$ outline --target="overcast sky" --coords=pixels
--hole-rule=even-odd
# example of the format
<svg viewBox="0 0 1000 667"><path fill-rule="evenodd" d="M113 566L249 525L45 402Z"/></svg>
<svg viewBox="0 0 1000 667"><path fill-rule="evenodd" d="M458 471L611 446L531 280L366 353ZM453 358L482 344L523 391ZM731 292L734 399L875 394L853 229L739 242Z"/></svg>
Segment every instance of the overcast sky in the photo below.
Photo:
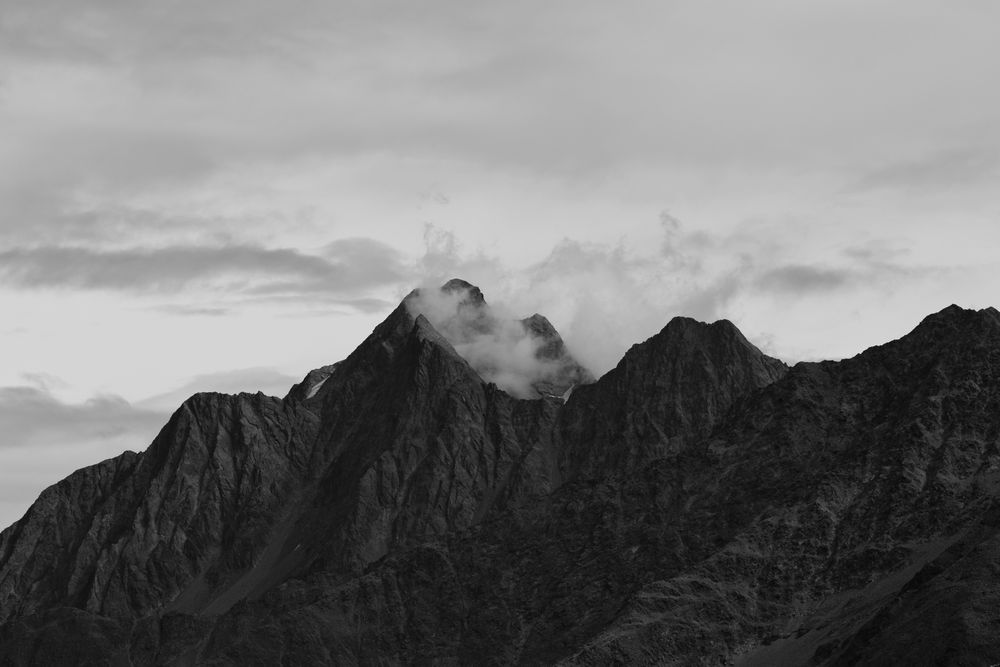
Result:
<svg viewBox="0 0 1000 667"><path fill-rule="evenodd" d="M16 520L41 489L76 468L129 449L143 450L174 408L195 390L283 392L310 369L344 358L411 287L460 275L516 314L546 313L584 363L601 374L630 346L656 332L674 315L733 320L762 350L788 361L846 357L906 333L925 315L954 302L969 307L1000 305L1000 3L990 0L669 1L437 2L0 0L0 524Z"/></svg>

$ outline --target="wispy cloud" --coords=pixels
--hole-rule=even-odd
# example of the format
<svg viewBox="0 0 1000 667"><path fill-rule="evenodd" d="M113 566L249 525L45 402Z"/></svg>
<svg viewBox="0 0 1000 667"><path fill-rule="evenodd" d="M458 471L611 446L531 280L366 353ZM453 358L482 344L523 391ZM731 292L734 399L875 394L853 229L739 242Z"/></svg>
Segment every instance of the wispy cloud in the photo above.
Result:
<svg viewBox="0 0 1000 667"><path fill-rule="evenodd" d="M791 264L764 271L756 279L757 286L765 290L801 294L839 289L848 286L859 276L857 272L842 268L829 268L807 265Z"/></svg>
<svg viewBox="0 0 1000 667"><path fill-rule="evenodd" d="M381 306L383 301L364 296L365 290L396 284L410 271L399 252L389 246L370 239L355 238L336 241L314 254L286 248L270 248L241 244L210 247L194 245L111 250L82 247L47 246L18 248L0 251L0 281L15 287L110 290L131 292L144 291L174 293L195 284L208 289L215 288L236 294L277 297L284 295L318 295L364 311ZM192 305L198 315L206 312Z"/></svg>
<svg viewBox="0 0 1000 667"><path fill-rule="evenodd" d="M861 192L885 189L900 189L910 191L938 191L979 185L989 179L995 179L1000 168L1000 153L994 152L995 147L987 146L979 149L944 150L916 159L894 162L864 174L852 185L851 190Z"/></svg>

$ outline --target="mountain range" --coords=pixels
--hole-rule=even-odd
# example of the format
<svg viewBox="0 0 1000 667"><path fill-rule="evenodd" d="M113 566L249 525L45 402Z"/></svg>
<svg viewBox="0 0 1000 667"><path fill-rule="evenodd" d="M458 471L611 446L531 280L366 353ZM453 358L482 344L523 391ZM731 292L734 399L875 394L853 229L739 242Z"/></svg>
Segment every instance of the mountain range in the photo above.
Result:
<svg viewBox="0 0 1000 667"><path fill-rule="evenodd" d="M926 318L904 337L841 361L786 363L761 353L732 323L673 318L658 334L630 348L616 367L597 379L576 360L546 317L507 318L489 306L479 288L456 278L440 288L414 290L345 360L311 371L284 396L196 394L182 404L148 447L84 468L45 490L22 519L0 533L0 665L511 665L992 665L1000 662L1000 312L949 307Z"/></svg>

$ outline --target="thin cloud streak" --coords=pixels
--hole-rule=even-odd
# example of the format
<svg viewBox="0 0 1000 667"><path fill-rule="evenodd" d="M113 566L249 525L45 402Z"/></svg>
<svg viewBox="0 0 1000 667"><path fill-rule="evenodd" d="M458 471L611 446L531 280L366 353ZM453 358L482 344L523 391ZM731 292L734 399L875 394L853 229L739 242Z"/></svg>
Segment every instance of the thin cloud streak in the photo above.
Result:
<svg viewBox="0 0 1000 667"><path fill-rule="evenodd" d="M981 149L949 150L940 152L918 159L894 162L863 175L849 188L847 192L864 192L899 189L909 192L938 191L978 186L989 180L995 180L1000 166L1000 153Z"/></svg>
<svg viewBox="0 0 1000 667"><path fill-rule="evenodd" d="M839 289L847 286L861 276L857 272L845 269L836 269L804 265L793 264L764 271L756 280L756 285L765 290L797 294L801 295L811 293Z"/></svg>
<svg viewBox="0 0 1000 667"><path fill-rule="evenodd" d="M274 295L350 295L339 301L368 310L373 306L372 300L357 295L365 290L398 283L408 273L401 254L393 248L369 239L344 239L330 244L317 255L286 248L273 249L250 245L206 246L180 246L115 250L53 246L18 248L0 252L0 281L21 288L51 288L99 290L177 292L194 284L243 294Z"/></svg>

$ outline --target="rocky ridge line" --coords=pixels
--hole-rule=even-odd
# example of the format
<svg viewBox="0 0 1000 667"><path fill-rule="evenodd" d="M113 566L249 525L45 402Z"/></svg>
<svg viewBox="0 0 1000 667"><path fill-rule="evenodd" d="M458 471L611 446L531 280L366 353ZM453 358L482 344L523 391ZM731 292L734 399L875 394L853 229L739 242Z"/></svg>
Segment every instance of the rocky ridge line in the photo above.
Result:
<svg viewBox="0 0 1000 667"><path fill-rule="evenodd" d="M178 410L150 448L79 471L43 494L23 519L0 534L0 664L453 664L987 664L1000 661L995 609L1000 608L1000 375L1000 314L951 307L926 318L910 335L843 361L786 365L761 353L730 323L673 319L660 333L629 350L614 370L560 398L517 399L484 380L442 330L404 301L347 360L311 373L285 397L196 395ZM494 332L479 288L453 280L442 293L460 292L469 321ZM559 357L560 346L538 315L520 323L548 342L531 349Z"/></svg>

